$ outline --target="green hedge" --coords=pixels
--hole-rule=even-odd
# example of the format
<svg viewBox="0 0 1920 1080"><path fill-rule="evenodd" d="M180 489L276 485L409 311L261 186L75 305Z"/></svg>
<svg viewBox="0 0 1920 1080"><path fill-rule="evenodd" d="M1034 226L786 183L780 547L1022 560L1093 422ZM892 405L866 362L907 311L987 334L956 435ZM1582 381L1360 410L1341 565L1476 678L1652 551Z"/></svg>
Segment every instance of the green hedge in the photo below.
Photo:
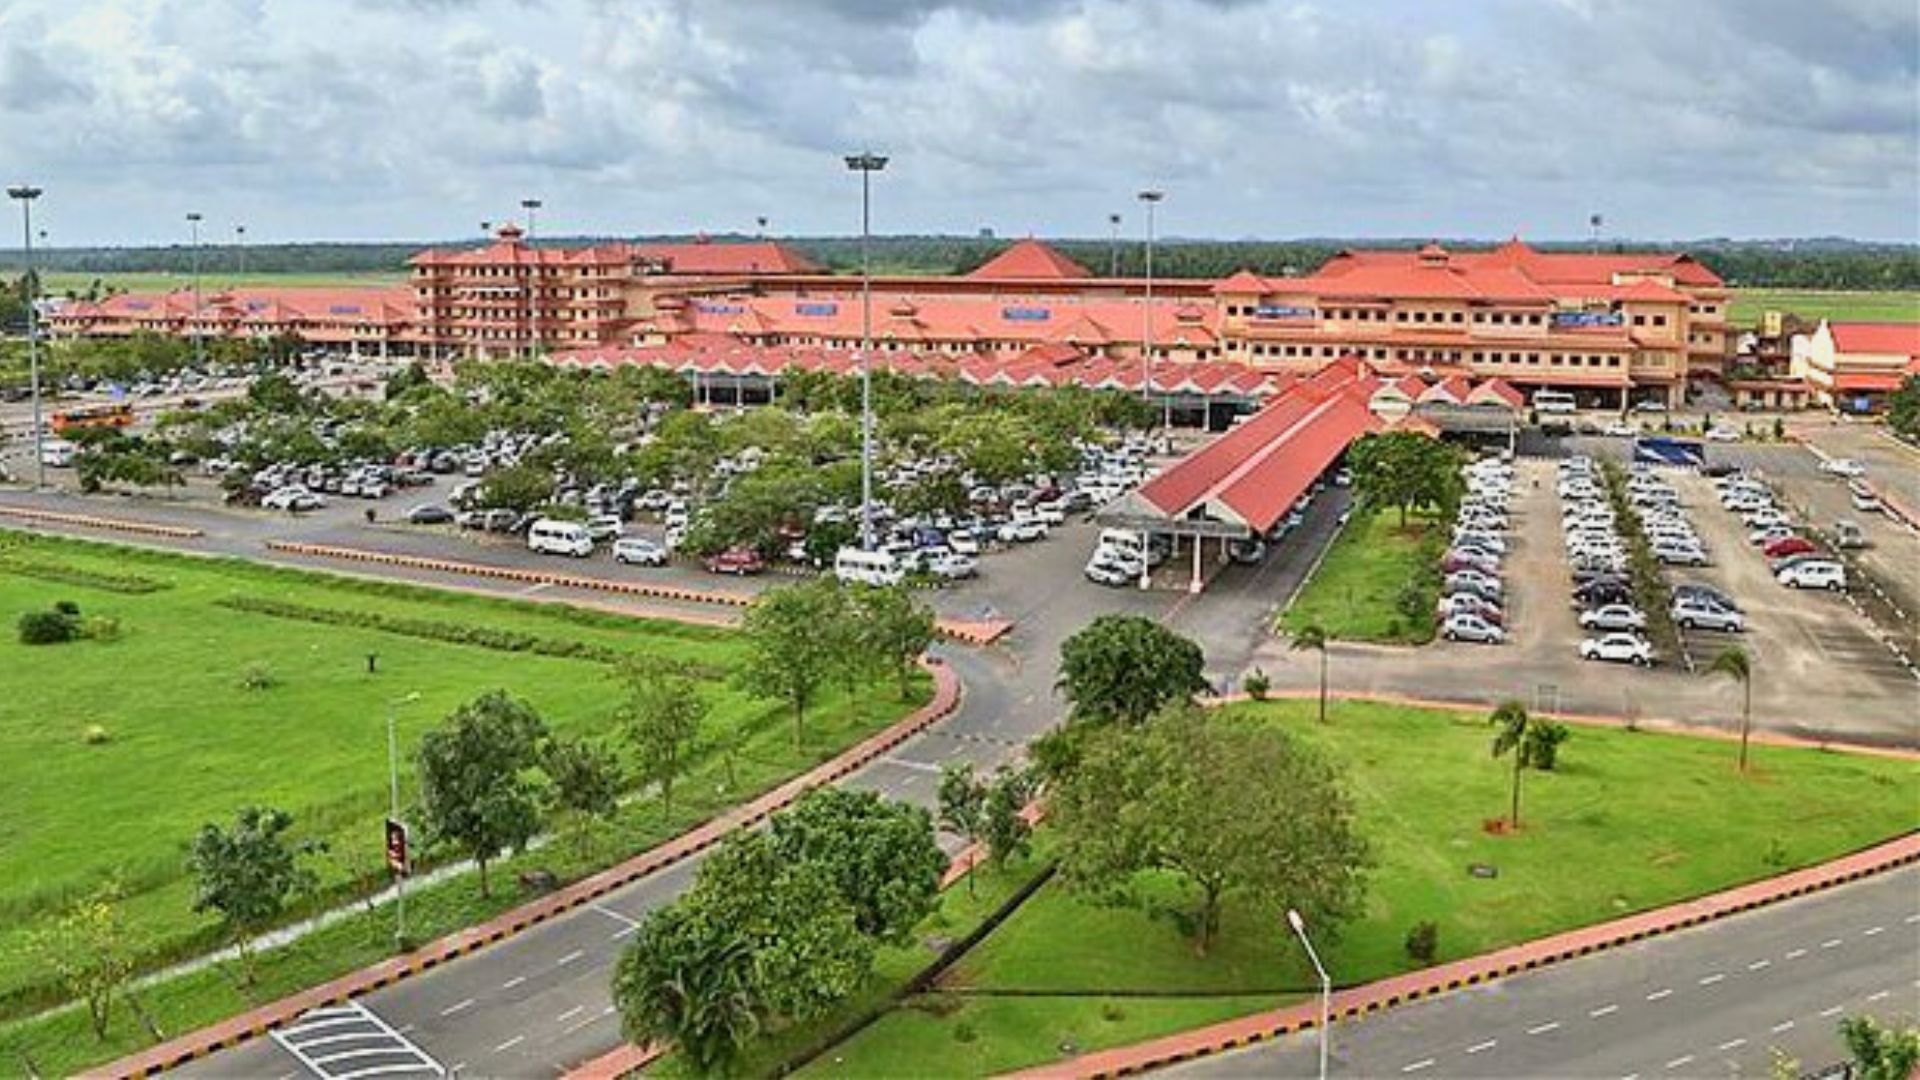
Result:
<svg viewBox="0 0 1920 1080"><path fill-rule="evenodd" d="M125 594L146 594L172 587L169 583L134 575L99 572L65 565L26 560L0 554L0 572L52 582Z"/></svg>

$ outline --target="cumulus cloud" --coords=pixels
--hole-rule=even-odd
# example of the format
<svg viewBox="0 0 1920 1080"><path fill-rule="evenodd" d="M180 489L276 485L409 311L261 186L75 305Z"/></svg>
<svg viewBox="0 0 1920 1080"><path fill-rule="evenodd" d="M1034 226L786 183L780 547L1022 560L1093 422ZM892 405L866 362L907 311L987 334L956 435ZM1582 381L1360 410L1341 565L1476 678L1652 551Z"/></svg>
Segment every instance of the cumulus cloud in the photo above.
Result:
<svg viewBox="0 0 1920 1080"><path fill-rule="evenodd" d="M0 6L0 116L11 168L50 188L44 212L71 242L171 239L185 194L261 236L448 236L508 215L527 193L544 198L543 231L610 232L744 228L764 213L783 231L846 231L856 223L840 152L870 146L892 154L875 219L885 228L1097 234L1142 184L1166 185L1165 229L1195 235L1576 233L1591 210L1637 236L1839 233L1914 239L1920 152L1920 18L1909 0L1494 0L1478 5L1271 0L352 0L9 0Z"/></svg>

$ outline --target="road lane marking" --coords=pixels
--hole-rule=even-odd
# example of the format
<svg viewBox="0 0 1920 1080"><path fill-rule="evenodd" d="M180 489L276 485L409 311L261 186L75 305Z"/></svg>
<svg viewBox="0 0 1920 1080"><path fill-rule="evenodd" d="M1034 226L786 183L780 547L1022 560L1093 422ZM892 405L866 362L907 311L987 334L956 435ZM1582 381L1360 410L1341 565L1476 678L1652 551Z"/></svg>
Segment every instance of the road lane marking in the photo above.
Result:
<svg viewBox="0 0 1920 1080"><path fill-rule="evenodd" d="M503 1053L524 1041L526 1035L522 1034L513 1037L498 1045L494 1049L494 1053Z"/></svg>
<svg viewBox="0 0 1920 1080"><path fill-rule="evenodd" d="M1824 1018L1835 1016L1842 1012L1844 1006L1834 1006L1820 1012L1819 1016Z"/></svg>
<svg viewBox="0 0 1920 1080"><path fill-rule="evenodd" d="M1400 1070L1403 1074L1417 1072L1430 1067L1435 1063L1434 1058L1428 1058L1403 1066Z"/></svg>
<svg viewBox="0 0 1920 1080"><path fill-rule="evenodd" d="M1465 1053L1471 1055L1480 1053L1497 1046L1497 1040L1490 1039L1466 1048Z"/></svg>
<svg viewBox="0 0 1920 1080"><path fill-rule="evenodd" d="M1800 958L1806 955L1807 950L1803 948L1796 948L1785 954L1785 959L1791 960Z"/></svg>
<svg viewBox="0 0 1920 1080"><path fill-rule="evenodd" d="M1903 923L1910 924L1920 923L1920 913L1916 913L1908 915L1904 918Z"/></svg>
<svg viewBox="0 0 1920 1080"><path fill-rule="evenodd" d="M1745 1045L1748 1041L1744 1038L1735 1038L1722 1043L1716 1049L1722 1052L1733 1050Z"/></svg>
<svg viewBox="0 0 1920 1080"><path fill-rule="evenodd" d="M1790 1019L1774 1025L1769 1029L1771 1033L1778 1034L1795 1028L1795 1022Z"/></svg>
<svg viewBox="0 0 1920 1080"><path fill-rule="evenodd" d="M1672 994L1671 988L1663 988L1647 995L1646 1000L1650 1002L1664 999Z"/></svg>
<svg viewBox="0 0 1920 1080"><path fill-rule="evenodd" d="M450 1016L469 1008L475 1004L474 999L468 998L441 1010L440 1016Z"/></svg>
<svg viewBox="0 0 1920 1080"><path fill-rule="evenodd" d="M1747 968L1750 971L1759 971L1771 966L1771 961L1761 959L1750 963Z"/></svg>
<svg viewBox="0 0 1920 1080"><path fill-rule="evenodd" d="M1675 1070L1681 1068L1694 1061L1694 1056L1690 1054L1671 1060L1663 1066L1668 1070Z"/></svg>
<svg viewBox="0 0 1920 1080"><path fill-rule="evenodd" d="M592 909L618 922L629 928L636 928L640 925L638 921L603 905L595 904Z"/></svg>
<svg viewBox="0 0 1920 1080"><path fill-rule="evenodd" d="M1698 981L1700 986L1711 986L1725 979L1724 973L1714 973L1709 975L1701 977Z"/></svg>
<svg viewBox="0 0 1920 1080"><path fill-rule="evenodd" d="M1556 1030L1560 1027L1560 1023L1556 1021L1550 1021L1527 1029L1526 1033L1529 1035L1540 1035Z"/></svg>
<svg viewBox="0 0 1920 1080"><path fill-rule="evenodd" d="M1830 949L1839 947L1842 943L1842 940L1838 938L1833 938L1822 942L1820 946L1823 949Z"/></svg>
<svg viewBox="0 0 1920 1080"><path fill-rule="evenodd" d="M501 990L510 990L522 984L526 981L526 976L520 975L510 979L501 985Z"/></svg>
<svg viewBox="0 0 1920 1080"><path fill-rule="evenodd" d="M1610 1004L1590 1010L1588 1014L1590 1018L1597 1018L1612 1014L1617 1011L1618 1006L1614 1004Z"/></svg>
<svg viewBox="0 0 1920 1080"><path fill-rule="evenodd" d="M1885 929L1883 925L1877 925L1867 929L1861 933L1863 937L1871 937L1883 933Z"/></svg>
<svg viewBox="0 0 1920 1080"><path fill-rule="evenodd" d="M565 966L574 962L581 958L584 954L584 950L575 950L558 959L555 964L556 967Z"/></svg>
<svg viewBox="0 0 1920 1080"><path fill-rule="evenodd" d="M1886 990L1882 990L1867 996L1866 1001L1871 1002L1876 1002L1885 999L1890 996L1890 991Z"/></svg>
<svg viewBox="0 0 1920 1080"><path fill-rule="evenodd" d="M576 1006L559 1015L555 1020L556 1023L564 1023L583 1012L585 1008L584 1006Z"/></svg>

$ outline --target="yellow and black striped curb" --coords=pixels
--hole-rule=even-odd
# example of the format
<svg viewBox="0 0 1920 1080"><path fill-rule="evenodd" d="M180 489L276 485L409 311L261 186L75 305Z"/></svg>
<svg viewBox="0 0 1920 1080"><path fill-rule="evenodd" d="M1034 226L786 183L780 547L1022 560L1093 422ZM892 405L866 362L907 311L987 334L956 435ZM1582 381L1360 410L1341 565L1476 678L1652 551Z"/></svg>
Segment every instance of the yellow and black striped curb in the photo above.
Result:
<svg viewBox="0 0 1920 1080"><path fill-rule="evenodd" d="M382 962L114 1062L84 1074L89 1077L122 1078L150 1076L262 1036L313 1009L338 1004L426 972L588 904L617 889L703 852L738 830L756 825L813 789L841 780L956 711L964 689L948 665L934 658L923 662L935 680L934 698L910 716L872 736L820 766L653 849L504 914L480 926L456 932L407 955Z"/></svg>
<svg viewBox="0 0 1920 1080"><path fill-rule="evenodd" d="M1344 1021L1695 927L1920 862L1920 832L1910 832L1866 850L1780 876L1594 926L1337 992L1331 1014L1333 1020ZM1025 1080L1127 1076L1246 1047L1318 1026L1317 1001L1111 1050L1094 1052L1077 1059L1005 1074Z"/></svg>
<svg viewBox="0 0 1920 1080"><path fill-rule="evenodd" d="M363 562L591 591L609 592L650 598L737 608L749 606L755 598L752 594L695 589L652 582L618 580L432 557L295 541L268 540L265 547L279 553ZM963 622L941 619L935 621L939 635L964 644L983 646L994 642L1010 628L1008 624Z"/></svg>
<svg viewBox="0 0 1920 1080"><path fill-rule="evenodd" d="M75 526L174 539L190 539L204 536L203 530L189 527L173 526L133 520L15 506L0 505L0 515L38 523Z"/></svg>

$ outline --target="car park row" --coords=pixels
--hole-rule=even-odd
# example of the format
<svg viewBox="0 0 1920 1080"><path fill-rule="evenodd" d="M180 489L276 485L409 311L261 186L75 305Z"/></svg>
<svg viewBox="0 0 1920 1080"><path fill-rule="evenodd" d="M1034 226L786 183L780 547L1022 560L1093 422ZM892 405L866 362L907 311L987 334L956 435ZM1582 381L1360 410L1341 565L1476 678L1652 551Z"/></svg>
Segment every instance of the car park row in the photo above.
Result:
<svg viewBox="0 0 1920 1080"><path fill-rule="evenodd" d="M1492 644L1504 644L1510 629L1506 622L1502 565L1507 550L1514 474L1511 463L1501 458L1484 458L1463 468L1466 492L1459 504L1450 545L1442 560L1442 592L1436 616L1440 621L1440 635L1448 640Z"/></svg>

